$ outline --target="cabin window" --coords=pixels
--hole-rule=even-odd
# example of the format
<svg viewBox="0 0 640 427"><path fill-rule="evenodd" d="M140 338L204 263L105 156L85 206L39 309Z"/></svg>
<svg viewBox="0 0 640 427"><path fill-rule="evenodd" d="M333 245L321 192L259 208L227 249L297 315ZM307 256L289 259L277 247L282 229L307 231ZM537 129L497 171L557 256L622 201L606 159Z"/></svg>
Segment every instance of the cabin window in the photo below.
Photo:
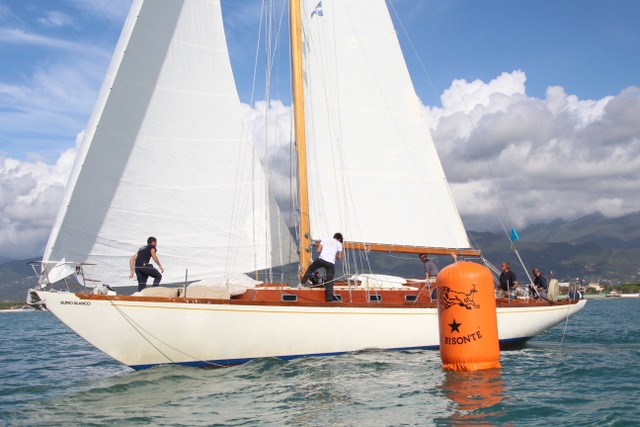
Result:
<svg viewBox="0 0 640 427"><path fill-rule="evenodd" d="M281 301L286 302L295 302L298 300L298 296L294 294L283 294L281 297Z"/></svg>
<svg viewBox="0 0 640 427"><path fill-rule="evenodd" d="M334 301L341 302L342 302L342 295L336 294L334 294L333 297Z"/></svg>
<svg viewBox="0 0 640 427"><path fill-rule="evenodd" d="M405 301L408 302L415 302L417 299L417 295L405 295Z"/></svg>
<svg viewBox="0 0 640 427"><path fill-rule="evenodd" d="M370 295L369 297L369 301L372 302L381 302L382 300L382 295Z"/></svg>

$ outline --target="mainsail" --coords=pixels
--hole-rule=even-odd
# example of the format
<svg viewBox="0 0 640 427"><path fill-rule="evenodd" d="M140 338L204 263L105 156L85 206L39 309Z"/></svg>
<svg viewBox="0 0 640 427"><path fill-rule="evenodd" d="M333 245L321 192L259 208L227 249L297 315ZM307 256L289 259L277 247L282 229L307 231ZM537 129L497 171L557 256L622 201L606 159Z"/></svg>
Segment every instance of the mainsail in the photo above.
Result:
<svg viewBox="0 0 640 427"><path fill-rule="evenodd" d="M158 238L158 255L166 269L163 282L183 281L188 268L190 278L253 271L291 262L294 253L292 240L267 189L267 181L249 140L232 74L223 27L219 1L203 0L150 1L134 0L76 159L65 198L45 251L44 261L88 262L98 264L89 271L108 285L127 285L129 257L152 235ZM69 268L62 266L49 277L53 281L68 273Z"/></svg>
<svg viewBox="0 0 640 427"><path fill-rule="evenodd" d="M304 64L304 100L308 163L311 235L316 240L340 230L348 241L439 248L469 248L470 244L453 200L439 159L421 112L421 105L413 87L385 1L359 0L339 1L302 1L302 29Z"/></svg>

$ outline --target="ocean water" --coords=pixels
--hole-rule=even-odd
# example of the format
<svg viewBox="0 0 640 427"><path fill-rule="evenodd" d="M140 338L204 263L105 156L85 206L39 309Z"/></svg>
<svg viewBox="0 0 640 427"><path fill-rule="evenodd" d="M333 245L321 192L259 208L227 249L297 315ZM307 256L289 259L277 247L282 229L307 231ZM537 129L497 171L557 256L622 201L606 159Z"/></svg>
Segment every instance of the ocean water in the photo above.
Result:
<svg viewBox="0 0 640 427"><path fill-rule="evenodd" d="M368 351L327 358L304 358L291 361L265 359L230 368L206 369L179 367L160 367L136 372L113 361L83 341L47 312L0 313L0 425L19 426L84 425L223 426L454 426L477 425L508 426L550 425L559 426L640 426L640 298L590 300L582 312L519 349L501 352L502 369L470 373L444 372L437 351L386 352Z"/></svg>

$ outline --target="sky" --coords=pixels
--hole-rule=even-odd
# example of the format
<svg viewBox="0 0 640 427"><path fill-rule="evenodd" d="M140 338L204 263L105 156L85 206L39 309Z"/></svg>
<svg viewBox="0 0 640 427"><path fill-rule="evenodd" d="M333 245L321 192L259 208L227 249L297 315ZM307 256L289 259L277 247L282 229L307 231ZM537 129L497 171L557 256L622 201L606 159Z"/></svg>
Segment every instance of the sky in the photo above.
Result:
<svg viewBox="0 0 640 427"><path fill-rule="evenodd" d="M497 229L500 223L518 228L559 218L569 220L596 213L612 217L640 211L640 24L640 2L633 0L486 0L391 0L390 9L417 92L459 210L468 230ZM0 0L0 235L0 257L18 259L41 255L61 201L65 183L82 133L92 109L131 0ZM239 95L247 110L257 116L265 88L252 91L254 55L261 7L278 7L279 1L222 0L231 59ZM271 84L271 108L290 115L287 79Z"/></svg>

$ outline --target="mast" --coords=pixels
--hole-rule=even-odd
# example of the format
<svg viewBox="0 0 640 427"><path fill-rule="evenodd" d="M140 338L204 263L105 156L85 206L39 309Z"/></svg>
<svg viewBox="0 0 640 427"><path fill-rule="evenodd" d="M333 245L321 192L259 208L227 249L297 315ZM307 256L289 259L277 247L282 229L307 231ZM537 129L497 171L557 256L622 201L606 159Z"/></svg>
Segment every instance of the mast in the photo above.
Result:
<svg viewBox="0 0 640 427"><path fill-rule="evenodd" d="M299 275L302 275L309 264L311 259L311 248L309 218L309 206L307 180L306 147L306 140L304 124L303 72L302 65L301 15L299 0L290 0L290 27L292 74L292 85L294 113L295 146L297 157L297 176L299 203L299 231L300 235L299 250Z"/></svg>

